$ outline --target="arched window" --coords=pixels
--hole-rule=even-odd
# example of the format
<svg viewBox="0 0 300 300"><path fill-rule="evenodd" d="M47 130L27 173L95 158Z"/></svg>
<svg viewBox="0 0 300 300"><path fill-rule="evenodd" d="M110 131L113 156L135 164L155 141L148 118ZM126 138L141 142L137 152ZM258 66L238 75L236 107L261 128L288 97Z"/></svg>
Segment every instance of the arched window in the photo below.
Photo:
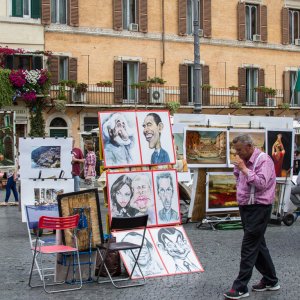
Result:
<svg viewBox="0 0 300 300"><path fill-rule="evenodd" d="M50 133L50 137L67 137L68 135L68 126L66 122L63 118L61 118L57 117L59 118L54 118L51 122L49 128Z"/></svg>

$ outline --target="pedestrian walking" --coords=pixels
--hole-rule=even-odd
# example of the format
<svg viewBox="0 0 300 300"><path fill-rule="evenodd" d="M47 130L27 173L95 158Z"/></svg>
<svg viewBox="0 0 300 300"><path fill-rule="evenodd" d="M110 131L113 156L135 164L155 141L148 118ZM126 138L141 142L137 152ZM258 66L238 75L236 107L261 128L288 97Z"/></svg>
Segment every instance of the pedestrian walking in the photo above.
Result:
<svg viewBox="0 0 300 300"><path fill-rule="evenodd" d="M80 176L81 168L80 164L85 162L85 160L82 152L80 148L75 147L75 140L73 140L72 159L72 175L74 179L74 190L75 192L80 191Z"/></svg>
<svg viewBox="0 0 300 300"><path fill-rule="evenodd" d="M6 202L7 204L11 194L11 190L13 191L14 199L15 197L15 202L18 202L19 200L16 183L17 179L17 174L15 170L9 170L6 174L7 180L6 189L5 204Z"/></svg>
<svg viewBox="0 0 300 300"><path fill-rule="evenodd" d="M276 175L273 161L268 155L255 148L251 136L247 134L243 134L234 138L233 145L237 155L234 164L234 174L237 180L237 198L244 234L241 249L241 257L240 268L238 276L233 283L232 288L229 292L224 293L224 296L229 299L238 299L250 296L247 285L251 277L254 266L262 274L262 278L259 283L252 286L252 290L257 292L268 291L274 291L280 289L275 269L264 236L270 216L273 202L275 197Z"/></svg>

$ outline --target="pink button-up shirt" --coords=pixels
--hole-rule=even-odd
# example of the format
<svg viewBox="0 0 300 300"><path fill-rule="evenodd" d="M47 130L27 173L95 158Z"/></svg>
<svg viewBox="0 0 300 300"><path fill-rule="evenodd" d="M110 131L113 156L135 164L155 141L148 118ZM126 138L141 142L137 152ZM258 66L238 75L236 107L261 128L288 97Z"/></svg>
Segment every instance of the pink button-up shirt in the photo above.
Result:
<svg viewBox="0 0 300 300"><path fill-rule="evenodd" d="M247 205L250 197L251 184L255 186L255 204L261 204L268 205L273 203L275 196L276 176L275 171L274 164L271 158L266 154L262 155L256 165L255 170L253 170L254 164L258 156L262 152L258 149L256 147L250 159L246 162L246 166L249 170L247 175L245 175L235 167L234 170L234 174L237 180L237 200L240 205Z"/></svg>

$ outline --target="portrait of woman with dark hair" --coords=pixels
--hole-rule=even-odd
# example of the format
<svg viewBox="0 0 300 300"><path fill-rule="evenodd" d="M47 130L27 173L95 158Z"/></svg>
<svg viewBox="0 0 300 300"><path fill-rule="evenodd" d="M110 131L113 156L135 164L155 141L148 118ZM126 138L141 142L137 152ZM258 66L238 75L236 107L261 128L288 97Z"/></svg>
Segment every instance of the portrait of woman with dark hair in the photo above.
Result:
<svg viewBox="0 0 300 300"><path fill-rule="evenodd" d="M129 176L125 175L121 175L112 185L110 190L111 210L111 216L114 217L130 217L135 216L138 212L138 210L130 206L130 201L133 195L132 186L132 180Z"/></svg>

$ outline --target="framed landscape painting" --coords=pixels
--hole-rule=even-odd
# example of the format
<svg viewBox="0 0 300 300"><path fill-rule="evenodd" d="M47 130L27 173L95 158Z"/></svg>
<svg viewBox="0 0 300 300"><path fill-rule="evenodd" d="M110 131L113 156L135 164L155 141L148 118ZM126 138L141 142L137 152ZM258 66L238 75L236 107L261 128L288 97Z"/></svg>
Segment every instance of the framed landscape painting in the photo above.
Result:
<svg viewBox="0 0 300 300"><path fill-rule="evenodd" d="M259 129L255 130L247 129L230 129L228 132L228 146L227 148L229 152L228 159L229 166L233 167L232 161L233 162L234 161L236 153L233 146L233 139L241 134L249 134L253 140L254 144L254 146L261 150L261 151L266 152L266 132L264 129L260 130Z"/></svg>
<svg viewBox="0 0 300 300"><path fill-rule="evenodd" d="M19 138L19 168L20 178L22 179L51 178L72 178L72 163L71 165L72 157L72 138L40 138Z"/></svg>
<svg viewBox="0 0 300 300"><path fill-rule="evenodd" d="M197 168L210 167L227 167L227 129L209 128L185 128L184 137L184 151L186 160L189 167Z"/></svg>
<svg viewBox="0 0 300 300"><path fill-rule="evenodd" d="M233 173L225 172L208 172L206 182L206 212L215 212L230 211L234 211L238 210L238 204L236 198L236 179Z"/></svg>

